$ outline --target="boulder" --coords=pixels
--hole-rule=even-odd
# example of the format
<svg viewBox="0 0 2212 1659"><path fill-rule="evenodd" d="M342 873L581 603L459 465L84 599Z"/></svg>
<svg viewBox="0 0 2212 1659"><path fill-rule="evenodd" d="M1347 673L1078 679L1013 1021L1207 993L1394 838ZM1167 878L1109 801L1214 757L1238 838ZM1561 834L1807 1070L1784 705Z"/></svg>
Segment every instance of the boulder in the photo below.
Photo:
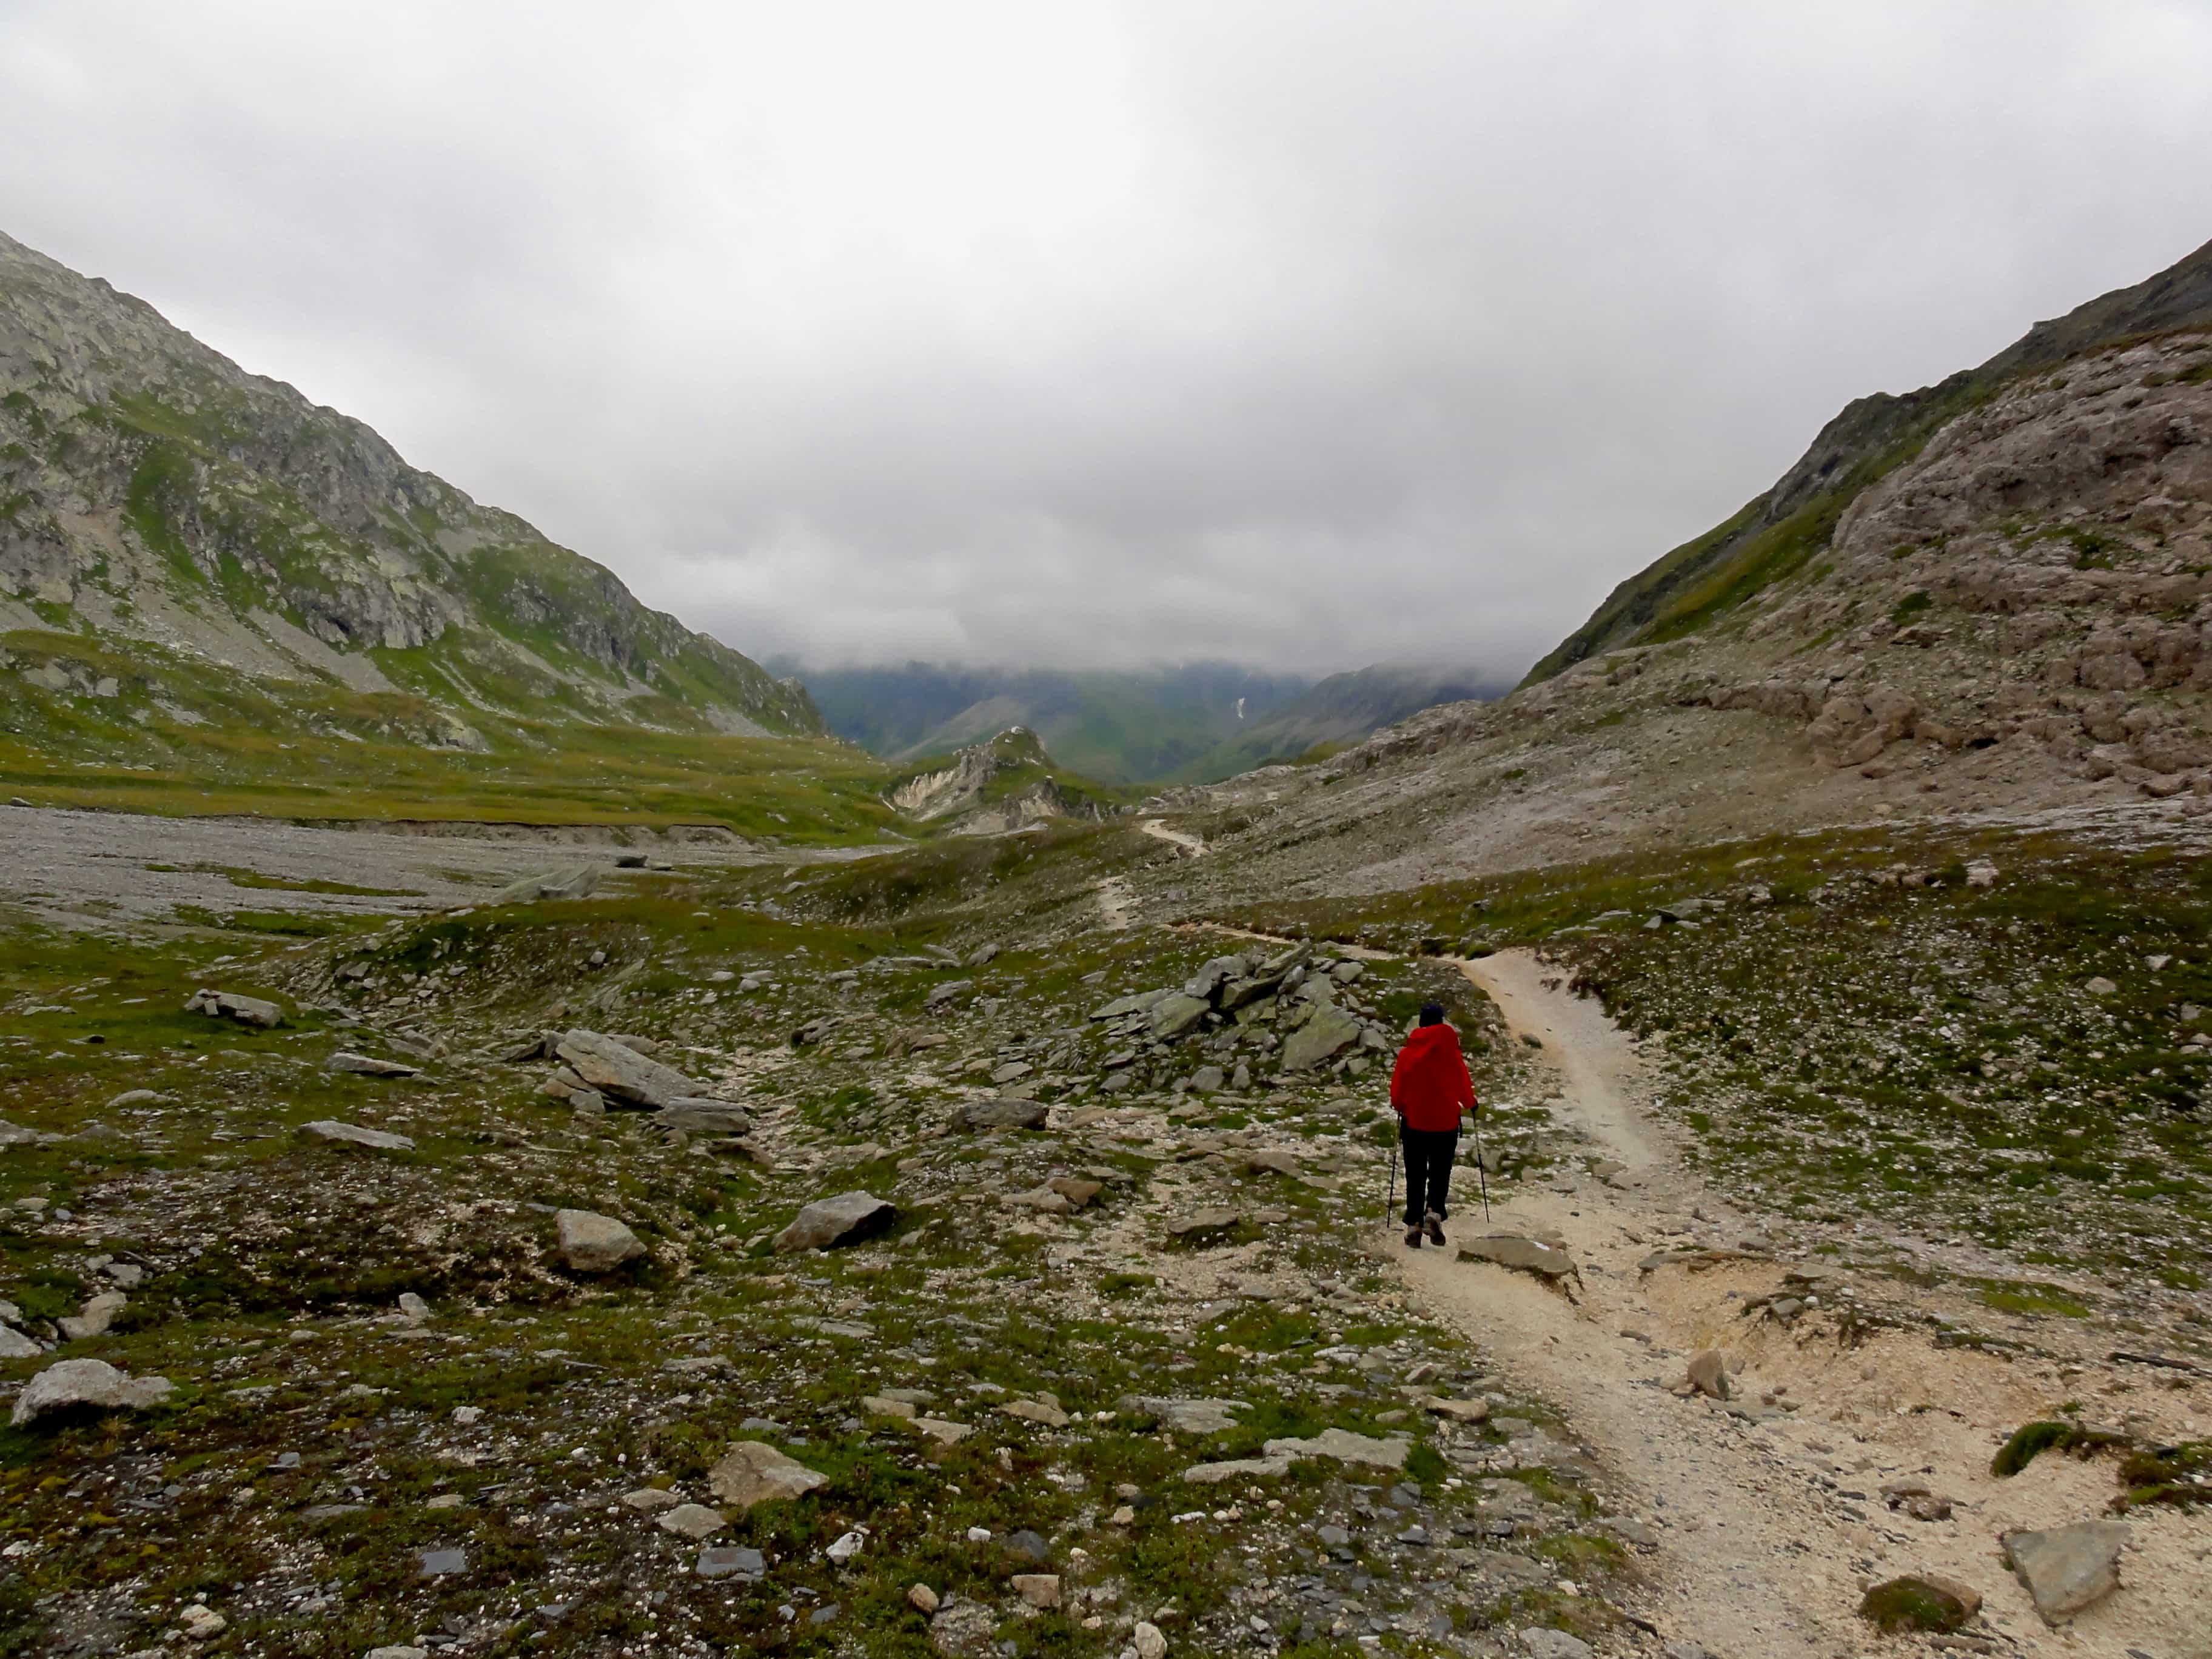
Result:
<svg viewBox="0 0 2212 1659"><path fill-rule="evenodd" d="M1243 1167L1248 1176L1270 1173L1294 1176L1299 1173L1299 1163L1295 1154L1286 1150L1267 1150L1250 1152L1243 1159Z"/></svg>
<svg viewBox="0 0 2212 1659"><path fill-rule="evenodd" d="M1194 1465L1184 1470L1181 1478L1187 1483L1205 1485L1216 1484L1239 1478L1279 1477L1288 1473L1291 1459L1285 1455L1258 1459L1241 1459Z"/></svg>
<svg viewBox="0 0 2212 1659"><path fill-rule="evenodd" d="M0 1120L0 1147L5 1147L36 1144L43 1138L38 1131Z"/></svg>
<svg viewBox="0 0 2212 1659"><path fill-rule="evenodd" d="M1067 1426L1071 1419L1054 1401L1043 1400L1017 1400L1002 1405L1000 1409L1006 1414L1046 1426L1056 1428Z"/></svg>
<svg viewBox="0 0 2212 1659"><path fill-rule="evenodd" d="M1164 1659L1169 1650L1168 1639L1157 1626L1148 1621L1139 1621L1132 1634L1131 1644L1139 1659Z"/></svg>
<svg viewBox="0 0 2212 1659"><path fill-rule="evenodd" d="M1462 1240L1456 1259L1462 1261L1483 1261L1512 1269L1532 1273L1550 1279L1573 1274L1577 1269L1566 1252L1522 1235L1498 1232Z"/></svg>
<svg viewBox="0 0 2212 1659"><path fill-rule="evenodd" d="M1328 1060L1359 1039L1362 1030L1357 1018L1342 1010L1324 1004L1283 1043L1281 1064L1286 1072L1306 1071Z"/></svg>
<svg viewBox="0 0 2212 1659"><path fill-rule="evenodd" d="M326 1063L326 1069L334 1072L373 1077L403 1079L416 1076L419 1068L404 1063L377 1058L341 1049L333 1054Z"/></svg>
<svg viewBox="0 0 2212 1659"><path fill-rule="evenodd" d="M736 1577L742 1582L757 1582L766 1575L766 1561L761 1552L750 1547L709 1547L702 1550L693 1570L698 1577L708 1579Z"/></svg>
<svg viewBox="0 0 2212 1659"><path fill-rule="evenodd" d="M955 1445L975 1431L972 1425L932 1416L921 1416L912 1419L911 1426L917 1431L946 1446Z"/></svg>
<svg viewBox="0 0 2212 1659"><path fill-rule="evenodd" d="M1249 961L1241 954L1214 957L1204 963L1182 986L1182 994L1185 998L1210 1001L1221 986L1227 982L1245 977L1250 971Z"/></svg>
<svg viewBox="0 0 2212 1659"><path fill-rule="evenodd" d="M1411 1443L1402 1437L1382 1440L1332 1426L1314 1437L1272 1439L1265 1443L1263 1451L1268 1456L1313 1457L1327 1456L1346 1462L1395 1470L1402 1470Z"/></svg>
<svg viewBox="0 0 2212 1659"><path fill-rule="evenodd" d="M1423 1401L1424 1409L1435 1415L1467 1424L1478 1424L1486 1420L1490 1408L1485 1401L1430 1396Z"/></svg>
<svg viewBox="0 0 2212 1659"><path fill-rule="evenodd" d="M109 1364L96 1359L81 1358L59 1361L40 1372L16 1395L10 1422L18 1427L50 1413L85 1407L110 1411L142 1409L160 1402L173 1390L170 1380L161 1376L132 1378Z"/></svg>
<svg viewBox="0 0 2212 1659"><path fill-rule="evenodd" d="M1016 1574L1009 1580L1011 1587L1020 1599L1030 1607L1042 1610L1059 1607L1060 1601L1060 1578L1056 1574Z"/></svg>
<svg viewBox="0 0 2212 1659"><path fill-rule="evenodd" d="M827 1483L827 1477L805 1466L765 1442L743 1441L733 1443L708 1474L708 1485L715 1498L743 1512L764 1502L795 1498Z"/></svg>
<svg viewBox="0 0 2212 1659"><path fill-rule="evenodd" d="M416 1144L408 1136L367 1128L334 1120L315 1120L301 1125L296 1132L299 1138L332 1146L383 1151L412 1151Z"/></svg>
<svg viewBox="0 0 2212 1659"><path fill-rule="evenodd" d="M1181 1036L1196 1026L1211 1010L1211 1004L1206 1000L1173 992L1154 1006L1150 1012L1148 1024L1152 1036L1164 1041Z"/></svg>
<svg viewBox="0 0 2212 1659"><path fill-rule="evenodd" d="M561 1209L556 1213L556 1255L571 1271L590 1273L606 1273L647 1252L643 1244L624 1223L606 1215L574 1209Z"/></svg>
<svg viewBox="0 0 2212 1659"><path fill-rule="evenodd" d="M1071 1209L1080 1210L1091 1204L1103 1191L1103 1184L1098 1181L1073 1176L1055 1176L1046 1184L1064 1198Z"/></svg>
<svg viewBox="0 0 2212 1659"><path fill-rule="evenodd" d="M1226 1075L1224 1069L1216 1064L1200 1066L1189 1078L1189 1087L1194 1091L1200 1093L1213 1093L1220 1091L1225 1085Z"/></svg>
<svg viewBox="0 0 2212 1659"><path fill-rule="evenodd" d="M862 1191L854 1191L809 1203L800 1210L793 1222L775 1236L773 1247L780 1253L818 1249L860 1242L886 1231L897 1220L897 1208L888 1201Z"/></svg>
<svg viewBox="0 0 2212 1659"><path fill-rule="evenodd" d="M522 878L501 890L489 902L497 904L525 903L540 901L587 897L597 890L602 875L599 866L586 866L564 870L547 872Z"/></svg>
<svg viewBox="0 0 2212 1659"><path fill-rule="evenodd" d="M632 1105L654 1109L665 1108L680 1100L696 1098L696 1084L678 1071L642 1055L606 1035L577 1028L563 1034L556 1048L556 1056L572 1068L582 1083L613 1100Z"/></svg>
<svg viewBox="0 0 2212 1659"><path fill-rule="evenodd" d="M11 1326L0 1323L0 1360L33 1358L45 1352L35 1340Z"/></svg>
<svg viewBox="0 0 2212 1659"><path fill-rule="evenodd" d="M667 1510L658 1516L657 1524L664 1529L695 1542L701 1541L727 1526L726 1518L718 1510L694 1503L683 1503Z"/></svg>
<svg viewBox="0 0 2212 1659"><path fill-rule="evenodd" d="M726 1102L705 1097L678 1097L669 1103L653 1121L665 1131L711 1135L744 1135L750 1133L753 1124L744 1109Z"/></svg>
<svg viewBox="0 0 2212 1659"><path fill-rule="evenodd" d="M1231 1413L1249 1408L1248 1402L1237 1400L1177 1397L1127 1396L1116 1402L1120 1410L1156 1416L1162 1426L1177 1432L1206 1435L1229 1431L1237 1426Z"/></svg>
<svg viewBox="0 0 2212 1659"><path fill-rule="evenodd" d="M1522 1647L1534 1659L1591 1659L1594 1650L1588 1644L1568 1632L1548 1627L1530 1626L1522 1629L1518 1633Z"/></svg>
<svg viewBox="0 0 2212 1659"><path fill-rule="evenodd" d="M263 1029L272 1029L283 1024L283 1010L275 1002L234 993L203 988L197 990L185 1006L185 1012L200 1013L215 1018L227 1018Z"/></svg>
<svg viewBox="0 0 2212 1659"><path fill-rule="evenodd" d="M2130 1536L2130 1528L2123 1522L2092 1520L2040 1531L2015 1531L2004 1534L2000 1540L2006 1561L2031 1595L2039 1615L2054 1627L2119 1588L2119 1555Z"/></svg>
<svg viewBox="0 0 2212 1659"><path fill-rule="evenodd" d="M1187 1239L1224 1232L1235 1227L1240 1219L1240 1212L1229 1208L1209 1208L1191 1212L1170 1221L1165 1230L1169 1237Z"/></svg>
<svg viewBox="0 0 2212 1659"><path fill-rule="evenodd" d="M1045 1127L1049 1110L1042 1102L1006 1096L963 1109L959 1121L967 1128L1007 1128L1036 1129Z"/></svg>

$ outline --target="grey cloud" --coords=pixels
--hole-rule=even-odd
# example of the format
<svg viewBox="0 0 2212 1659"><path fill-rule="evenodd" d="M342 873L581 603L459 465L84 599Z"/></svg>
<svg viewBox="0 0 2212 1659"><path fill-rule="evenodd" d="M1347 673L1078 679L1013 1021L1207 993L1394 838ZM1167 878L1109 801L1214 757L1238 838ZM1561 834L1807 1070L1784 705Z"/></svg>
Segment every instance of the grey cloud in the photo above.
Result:
<svg viewBox="0 0 2212 1659"><path fill-rule="evenodd" d="M2212 18L2195 3L1714 4L1208 3L672 8L139 5L18 3L0 21L0 191L11 234L138 294L241 362L374 423L413 459L611 565L646 598L745 648L828 661L919 655L1078 665L1218 656L1316 671L1413 658L1513 670L1548 648L1619 579L1763 488L1847 398L1935 380L2099 290L2138 279L2212 234Z"/></svg>

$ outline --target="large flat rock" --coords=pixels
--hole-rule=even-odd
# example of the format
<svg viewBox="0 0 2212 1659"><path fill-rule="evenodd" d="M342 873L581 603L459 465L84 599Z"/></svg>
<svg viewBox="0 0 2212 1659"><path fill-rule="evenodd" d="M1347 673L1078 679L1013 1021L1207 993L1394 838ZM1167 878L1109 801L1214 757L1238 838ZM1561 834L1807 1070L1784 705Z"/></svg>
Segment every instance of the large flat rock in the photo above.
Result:
<svg viewBox="0 0 2212 1659"><path fill-rule="evenodd" d="M800 1463L766 1442L743 1441L733 1443L707 1475L709 1490L719 1501L744 1512L763 1502L795 1498L827 1483L827 1477Z"/></svg>
<svg viewBox="0 0 2212 1659"><path fill-rule="evenodd" d="M82 1407L105 1410L143 1409L167 1397L174 1387L167 1377L155 1376L132 1378L106 1362L88 1358L62 1360L40 1372L17 1394L10 1420L17 1427L51 1413Z"/></svg>
<svg viewBox="0 0 2212 1659"><path fill-rule="evenodd" d="M811 1202L801 1209L794 1220L775 1237L774 1249L783 1253L808 1249L823 1249L858 1242L883 1232L896 1222L898 1212L892 1203L860 1190Z"/></svg>
<svg viewBox="0 0 2212 1659"><path fill-rule="evenodd" d="M563 1033L555 1052L586 1085L614 1100L631 1105L657 1109L666 1108L681 1100L698 1098L698 1085L673 1068L642 1055L606 1035L578 1028Z"/></svg>

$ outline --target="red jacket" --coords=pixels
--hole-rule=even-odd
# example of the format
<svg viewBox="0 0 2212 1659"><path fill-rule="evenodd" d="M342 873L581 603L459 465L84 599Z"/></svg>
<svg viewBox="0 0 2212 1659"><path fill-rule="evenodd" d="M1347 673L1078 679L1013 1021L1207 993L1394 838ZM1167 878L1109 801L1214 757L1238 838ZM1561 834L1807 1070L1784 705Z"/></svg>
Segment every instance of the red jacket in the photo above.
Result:
<svg viewBox="0 0 2212 1659"><path fill-rule="evenodd" d="M1458 1129L1462 1113L1474 1111L1476 1104L1471 1078L1455 1030L1447 1024L1415 1028L1397 1057L1390 1085L1391 1103L1407 1127L1425 1132Z"/></svg>

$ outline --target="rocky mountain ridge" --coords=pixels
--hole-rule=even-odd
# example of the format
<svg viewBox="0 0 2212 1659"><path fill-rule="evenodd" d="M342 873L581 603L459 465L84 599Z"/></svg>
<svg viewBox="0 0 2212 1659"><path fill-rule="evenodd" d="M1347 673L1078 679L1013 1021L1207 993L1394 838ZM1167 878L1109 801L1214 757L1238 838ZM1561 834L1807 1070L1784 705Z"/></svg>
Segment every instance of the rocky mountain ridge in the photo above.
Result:
<svg viewBox="0 0 2212 1659"><path fill-rule="evenodd" d="M2206 662L2212 605L2212 319L2142 337L2133 331L1982 389L1914 450L1836 509L1834 527L1796 568L1731 599L1677 637L1658 626L1576 659L1582 645L1502 702L1431 708L1305 774L1278 768L1221 787L1210 799L1248 814L1257 861L1219 860L1216 878L1270 884L1295 870L1302 879L1392 886L1669 842L1682 844L1798 828L1966 814L2030 815L2086 808L2199 810L2212 793L2212 670ZM1584 635L1621 636L1602 608ZM2099 301L2083 311L2129 322L2136 313Z"/></svg>
<svg viewBox="0 0 2212 1659"><path fill-rule="evenodd" d="M429 746L482 747L487 722L516 717L750 734L823 732L805 691L775 679L741 654L640 604L613 574L406 462L366 425L245 370L168 324L150 307L0 235L0 623L11 668L28 684L65 696L106 700L136 680L152 695L146 720L199 720L187 683L235 674L388 700L383 718ZM356 728L376 725L358 710L323 717Z"/></svg>

